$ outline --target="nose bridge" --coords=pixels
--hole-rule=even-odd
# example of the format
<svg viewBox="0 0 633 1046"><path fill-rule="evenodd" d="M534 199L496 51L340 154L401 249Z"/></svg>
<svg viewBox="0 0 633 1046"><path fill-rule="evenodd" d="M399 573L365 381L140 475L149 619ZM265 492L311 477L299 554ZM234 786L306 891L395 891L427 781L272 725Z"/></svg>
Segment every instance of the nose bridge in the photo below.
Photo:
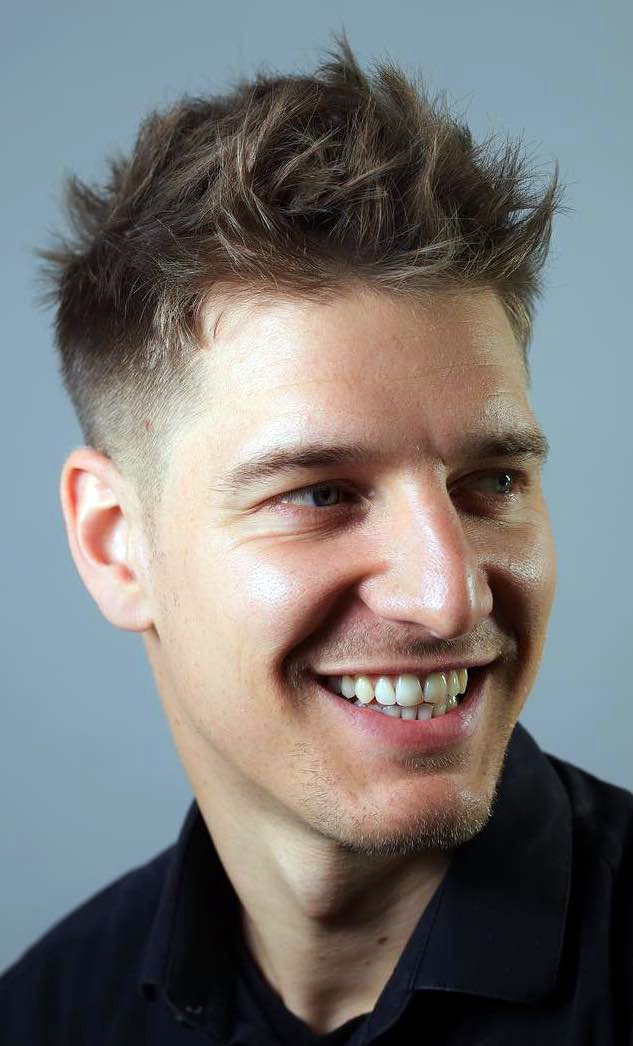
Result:
<svg viewBox="0 0 633 1046"><path fill-rule="evenodd" d="M492 610L492 595L476 551L469 540L459 515L445 486L435 477L433 481L413 484L392 500L384 518L382 570L374 576L366 591L367 601L376 613L424 625L437 638L451 638L469 633Z"/></svg>

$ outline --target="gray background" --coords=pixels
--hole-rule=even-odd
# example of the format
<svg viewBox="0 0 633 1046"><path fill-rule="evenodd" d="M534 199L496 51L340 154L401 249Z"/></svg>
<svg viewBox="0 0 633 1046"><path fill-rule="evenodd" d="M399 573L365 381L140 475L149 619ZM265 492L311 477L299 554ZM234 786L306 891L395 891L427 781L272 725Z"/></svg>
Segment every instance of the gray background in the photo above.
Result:
<svg viewBox="0 0 633 1046"><path fill-rule="evenodd" d="M106 152L130 145L141 116L185 91L196 93L218 88L263 64L283 70L311 68L333 31L344 26L361 61L389 54L410 70L420 69L432 90L446 88L478 137L493 130L523 138L547 168L558 156L571 213L559 218L532 352L533 404L554 448L544 476L559 556L559 584L541 673L521 719L542 746L615 783L633 790L630 636L631 632L630 302L631 206L631 6L629 0L497 2L388 3L336 0L232 3L161 0L35 3L24 1L5 14L1 57L3 134L2 194L2 316L3 578L2 619L3 709L0 739L0 969L78 902L174 841L191 794L177 758L138 636L112 629L84 590L67 549L56 489L63 459L81 436L58 380L52 346L50 315L34 309L36 265L30 252L59 222L59 186L64 171L98 179Z"/></svg>

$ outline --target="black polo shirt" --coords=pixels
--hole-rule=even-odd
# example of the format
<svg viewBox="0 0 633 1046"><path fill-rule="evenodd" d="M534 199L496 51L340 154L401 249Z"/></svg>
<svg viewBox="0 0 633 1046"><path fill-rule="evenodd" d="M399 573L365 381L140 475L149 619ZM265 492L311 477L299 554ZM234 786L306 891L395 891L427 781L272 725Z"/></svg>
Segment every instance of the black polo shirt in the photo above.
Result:
<svg viewBox="0 0 633 1046"><path fill-rule="evenodd" d="M190 807L177 844L103 889L47 932L0 979L0 1043L4 1046L182 1046L206 1043L255 1046L274 1044L345 1046L405 1044L512 1046L633 1046L633 795L543 752L523 727L517 724L510 740L493 815L485 829L456 852L448 872L418 923L373 1011L350 1021L327 1036L315 1036L272 991L240 941L237 898L219 860L195 800Z"/></svg>

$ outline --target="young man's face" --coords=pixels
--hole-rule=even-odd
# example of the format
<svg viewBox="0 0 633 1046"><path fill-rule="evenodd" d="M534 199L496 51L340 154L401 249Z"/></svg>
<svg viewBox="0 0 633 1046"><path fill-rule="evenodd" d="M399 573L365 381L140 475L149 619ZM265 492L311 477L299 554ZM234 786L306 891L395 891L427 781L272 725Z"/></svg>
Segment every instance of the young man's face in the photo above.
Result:
<svg viewBox="0 0 633 1046"><path fill-rule="evenodd" d="M555 560L549 521L541 490L539 458L478 451L480 442L537 428L528 400L521 355L498 299L490 293L439 296L423 304L360 291L323 304L288 301L225 312L206 354L203 390L208 407L174 444L157 528L157 547L150 574L155 625L143 636L178 749L195 791L211 809L228 805L238 819L284 819L368 854L454 846L472 836L486 821L507 743L537 672L554 592ZM323 676L415 674L417 666L458 666L494 662L471 685L477 700L432 721L402 720L350 704L322 687ZM355 458L249 476L238 468L265 454L294 455L299 448L355 445Z"/></svg>

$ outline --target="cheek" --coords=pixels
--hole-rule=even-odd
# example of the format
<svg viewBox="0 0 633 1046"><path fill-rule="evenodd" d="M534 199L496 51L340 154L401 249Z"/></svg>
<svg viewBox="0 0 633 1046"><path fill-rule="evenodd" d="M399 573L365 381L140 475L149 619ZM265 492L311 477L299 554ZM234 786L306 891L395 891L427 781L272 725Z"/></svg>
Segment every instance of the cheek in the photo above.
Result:
<svg viewBox="0 0 633 1046"><path fill-rule="evenodd" d="M545 513L542 520L535 524L527 535L523 552L518 560L517 573L518 582L525 593L526 602L535 627L545 629L554 598L556 583L556 553L549 519Z"/></svg>
<svg viewBox="0 0 633 1046"><path fill-rule="evenodd" d="M168 567L164 568L158 581L160 600L160 618L157 628L165 654L178 670L199 675L207 673L215 663L246 684L267 675L275 676L288 653L312 632L327 615L340 578L329 556L330 570L324 569L323 545L316 547L307 542L265 543L252 541L234 545L207 539L189 542L189 547L172 548Z"/></svg>
<svg viewBox="0 0 633 1046"><path fill-rule="evenodd" d="M518 666L525 677L525 685L528 690L539 664L547 632L547 626L554 598L556 582L556 558L552 535L548 521L539 520L532 525L523 527L511 539L506 536L490 569L490 580L494 595L494 616L504 632L513 637L517 646Z"/></svg>
<svg viewBox="0 0 633 1046"><path fill-rule="evenodd" d="M308 542L260 547L246 546L233 550L225 565L232 592L231 600L235 613L234 622L241 621L244 643L259 645L259 653L268 653L268 667L273 668L298 644L315 630L328 613L338 585L327 568L322 545L317 549L310 548Z"/></svg>

